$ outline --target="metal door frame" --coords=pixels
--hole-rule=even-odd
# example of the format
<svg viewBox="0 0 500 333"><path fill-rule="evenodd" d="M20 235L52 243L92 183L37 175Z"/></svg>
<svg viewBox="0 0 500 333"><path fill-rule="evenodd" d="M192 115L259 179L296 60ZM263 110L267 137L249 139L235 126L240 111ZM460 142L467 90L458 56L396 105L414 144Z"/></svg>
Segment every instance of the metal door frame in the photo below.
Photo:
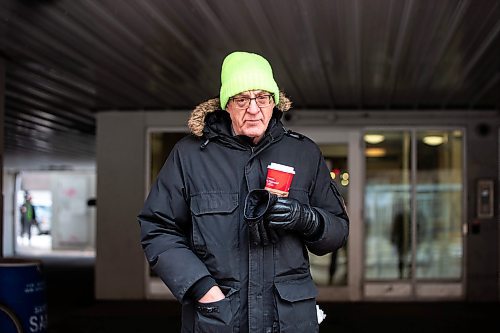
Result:
<svg viewBox="0 0 500 333"><path fill-rule="evenodd" d="M364 156L362 148L362 129L350 129L330 127L326 128L301 126L289 127L291 129L305 135L318 144L347 144L348 148L347 162L349 173L348 211L350 222L349 242L347 254L348 258L348 275L347 286L318 286L318 301L357 301L362 299L362 287L363 239L363 203L364 198L363 194L364 182Z"/></svg>
<svg viewBox="0 0 500 333"><path fill-rule="evenodd" d="M396 300L401 301L457 300L465 299L466 256L467 251L466 246L467 226L466 222L467 212L467 200L466 196L467 190L466 137L466 128L459 126L421 126L403 127L395 126L393 127L365 127L360 135L362 136L369 131L408 131L411 135L411 159L410 163L411 167L411 199L412 207L416 207L417 157L417 133L421 131L443 131L458 130L462 131L463 136L462 157L462 179L463 183L462 194L462 205L463 209L462 216L462 275L459 281L452 279L448 280L442 279L417 280L415 272L416 267L415 262L416 244L415 240L416 236L416 226L412 224L412 278L407 281L401 281L397 279L378 281L366 281L364 278L364 266L363 264L361 277L362 281L362 300L389 301ZM362 243L362 258L364 263L364 255L365 249L363 232ZM412 208L412 221L416 221L416 210ZM365 159L363 156L363 182L365 179ZM364 151L365 143L361 140L362 151ZM364 208L364 195L361 200ZM364 187L361 191L364 193Z"/></svg>

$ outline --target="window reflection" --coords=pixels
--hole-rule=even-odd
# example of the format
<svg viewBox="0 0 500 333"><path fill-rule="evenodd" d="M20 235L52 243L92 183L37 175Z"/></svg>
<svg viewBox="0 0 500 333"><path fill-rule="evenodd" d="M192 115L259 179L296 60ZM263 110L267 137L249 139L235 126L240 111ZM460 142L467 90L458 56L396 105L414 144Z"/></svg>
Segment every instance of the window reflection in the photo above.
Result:
<svg viewBox="0 0 500 333"><path fill-rule="evenodd" d="M463 204L462 197L463 188L462 151L462 136L460 131L450 132L443 131L437 132L431 130L417 133L417 195L416 206L418 214L417 219L418 231L416 235L418 245L416 253L416 272L417 278L460 278L462 265L462 208ZM432 142L428 138L434 138Z"/></svg>
<svg viewBox="0 0 500 333"><path fill-rule="evenodd" d="M411 246L410 172L411 140L410 132L400 132L377 133L384 136L385 140L378 143L366 143L366 170L365 193L365 279L383 279L410 278ZM374 149L384 151L384 154L373 155L369 152Z"/></svg>
<svg viewBox="0 0 500 333"><path fill-rule="evenodd" d="M160 170L165 162L171 151L177 142L187 134L183 132L152 132L149 136L149 153L148 151L150 161L149 166L149 186L151 186L157 177ZM148 265L149 271L149 275L156 277L158 276Z"/></svg>
<svg viewBox="0 0 500 333"><path fill-rule="evenodd" d="M150 159L150 184L152 184L156 178L160 170L175 144L182 138L187 134L183 132L154 132L149 135L150 149L149 155Z"/></svg>
<svg viewBox="0 0 500 333"><path fill-rule="evenodd" d="M462 276L462 234L463 152L462 132L458 130L452 131L392 131L369 133L383 135L385 140L377 143L366 143L365 221L365 280L387 279L410 279L414 271L417 279L456 279ZM412 183L412 136L416 136L416 163L415 178ZM369 154L370 149L376 149L386 152L379 155ZM412 200L412 185L414 185L415 201Z"/></svg>
<svg viewBox="0 0 500 333"><path fill-rule="evenodd" d="M347 267L347 251L348 245L345 246L333 253L322 256L316 256L310 252L311 272L314 280L317 285L321 285L342 286L347 285L347 278L348 274ZM349 173L347 167L348 146L346 142L341 144L327 144L319 145L332 178L336 183L339 190L344 199L346 206L348 206Z"/></svg>

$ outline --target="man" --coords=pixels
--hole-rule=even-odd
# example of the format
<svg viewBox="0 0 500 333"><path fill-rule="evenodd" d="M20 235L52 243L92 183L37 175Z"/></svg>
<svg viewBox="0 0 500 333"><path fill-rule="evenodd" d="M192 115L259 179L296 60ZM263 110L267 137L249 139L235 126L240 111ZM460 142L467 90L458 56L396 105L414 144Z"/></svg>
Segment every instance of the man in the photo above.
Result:
<svg viewBox="0 0 500 333"><path fill-rule="evenodd" d="M308 250L321 256L345 245L348 234L348 219L343 203L317 146L310 140L299 134L285 130L280 120L283 113L290 109L291 102L278 90L269 62L258 54L235 51L227 56L222 64L220 97L201 104L193 112L188 123L193 134L180 140L173 149L158 176L138 218L141 228L141 240L147 258L152 267L182 304L182 332L317 332L318 328L315 300L317 292L309 270ZM294 168L295 172L287 197L276 197L263 189L266 183L266 167L272 163L279 163ZM251 199L254 193L259 194L254 199L264 199L264 218L249 221L246 210L252 203L263 206Z"/></svg>
<svg viewBox="0 0 500 333"><path fill-rule="evenodd" d="M24 203L20 206L21 232L21 237L27 235L29 241L31 241L31 226L33 225L37 226L36 215L34 207L32 204L32 198L30 193L25 192L24 200L25 199Z"/></svg>

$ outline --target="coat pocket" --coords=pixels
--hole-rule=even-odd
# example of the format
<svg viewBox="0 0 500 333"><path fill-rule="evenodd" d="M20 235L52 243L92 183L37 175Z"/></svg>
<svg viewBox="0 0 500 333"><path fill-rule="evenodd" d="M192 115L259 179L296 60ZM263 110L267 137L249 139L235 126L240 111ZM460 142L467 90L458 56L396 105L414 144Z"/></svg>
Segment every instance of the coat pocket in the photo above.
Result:
<svg viewBox="0 0 500 333"><path fill-rule="evenodd" d="M316 308L316 301L317 291L311 276L292 280L288 279L273 282L277 291L276 302L276 306L279 322L280 332L302 332L307 333L318 332L318 326Z"/></svg>
<svg viewBox="0 0 500 333"><path fill-rule="evenodd" d="M239 194L234 192L203 192L191 196L190 208L192 213L192 224L191 245L194 252L203 262L207 267L214 278L220 280L239 281L239 256L233 255L239 249L239 217L238 202Z"/></svg>
<svg viewBox="0 0 500 333"><path fill-rule="evenodd" d="M205 214L228 214L233 212L237 208L238 204L238 193L216 192L204 192L196 194L191 197L191 205L190 209L195 216L199 216Z"/></svg>
<svg viewBox="0 0 500 333"><path fill-rule="evenodd" d="M239 310L239 298L238 291L232 287L219 286L225 295L224 299L216 302L202 303L197 302L195 305L195 312L194 333L230 333L237 332L239 326L238 317L237 315Z"/></svg>
<svg viewBox="0 0 500 333"><path fill-rule="evenodd" d="M217 246L224 239L226 245L236 247L238 226L237 221L237 210L239 197L238 193L226 192L201 192L191 196L190 204L190 208L192 215L192 242L195 252L202 257L206 255L208 249Z"/></svg>

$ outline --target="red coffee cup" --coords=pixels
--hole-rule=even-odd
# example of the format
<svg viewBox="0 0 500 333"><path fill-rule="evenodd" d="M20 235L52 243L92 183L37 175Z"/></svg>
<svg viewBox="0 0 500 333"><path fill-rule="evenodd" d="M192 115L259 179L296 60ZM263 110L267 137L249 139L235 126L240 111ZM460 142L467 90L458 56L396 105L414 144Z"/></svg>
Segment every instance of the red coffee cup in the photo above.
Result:
<svg viewBox="0 0 500 333"><path fill-rule="evenodd" d="M271 163L267 168L267 173L266 184L265 189L279 196L283 197L287 197L289 192L290 186L294 176L295 172L293 167L288 166L276 163Z"/></svg>

